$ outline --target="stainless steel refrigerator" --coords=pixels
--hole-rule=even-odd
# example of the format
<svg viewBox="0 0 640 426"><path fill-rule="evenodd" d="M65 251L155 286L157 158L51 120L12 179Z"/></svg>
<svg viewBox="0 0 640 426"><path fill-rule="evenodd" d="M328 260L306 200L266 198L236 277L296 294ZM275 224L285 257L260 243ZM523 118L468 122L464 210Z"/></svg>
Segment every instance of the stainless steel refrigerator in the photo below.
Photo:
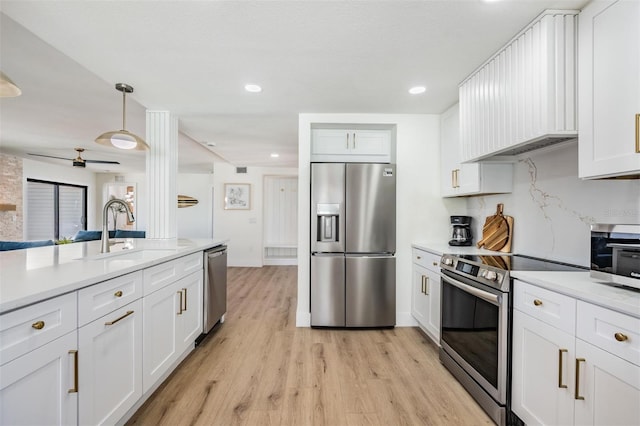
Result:
<svg viewBox="0 0 640 426"><path fill-rule="evenodd" d="M396 292L395 273L396 229L396 177L395 164L347 163L311 163L311 327L394 327L396 319Z"/></svg>

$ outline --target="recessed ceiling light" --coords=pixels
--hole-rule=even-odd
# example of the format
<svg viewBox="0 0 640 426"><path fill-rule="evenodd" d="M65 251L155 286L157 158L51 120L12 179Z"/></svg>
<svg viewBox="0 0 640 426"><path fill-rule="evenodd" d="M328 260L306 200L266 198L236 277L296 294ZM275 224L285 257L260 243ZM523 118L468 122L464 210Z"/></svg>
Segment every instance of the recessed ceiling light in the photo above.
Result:
<svg viewBox="0 0 640 426"><path fill-rule="evenodd" d="M249 92L256 93L258 93L262 91L262 89L259 85L251 84L246 84L245 86L245 90Z"/></svg>
<svg viewBox="0 0 640 426"><path fill-rule="evenodd" d="M279 156L279 154L277 153L272 153L270 154L271 158L278 158Z"/></svg>
<svg viewBox="0 0 640 426"><path fill-rule="evenodd" d="M410 94L420 94L425 92L426 91L426 87L422 86L416 86L409 89L409 91Z"/></svg>

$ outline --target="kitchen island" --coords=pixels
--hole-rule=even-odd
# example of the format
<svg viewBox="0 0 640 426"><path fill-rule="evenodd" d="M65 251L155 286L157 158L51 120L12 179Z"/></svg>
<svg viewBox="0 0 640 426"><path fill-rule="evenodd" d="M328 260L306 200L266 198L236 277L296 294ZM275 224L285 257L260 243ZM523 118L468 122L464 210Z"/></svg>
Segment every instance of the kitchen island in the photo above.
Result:
<svg viewBox="0 0 640 426"><path fill-rule="evenodd" d="M164 241L128 239L119 241L111 247L112 252L100 254L100 241L36 248L0 253L0 424L114 424L126 421L193 349L196 338L202 334L203 306L203 251L224 244L222 240L184 240ZM29 409L32 400L38 400L40 409Z"/></svg>

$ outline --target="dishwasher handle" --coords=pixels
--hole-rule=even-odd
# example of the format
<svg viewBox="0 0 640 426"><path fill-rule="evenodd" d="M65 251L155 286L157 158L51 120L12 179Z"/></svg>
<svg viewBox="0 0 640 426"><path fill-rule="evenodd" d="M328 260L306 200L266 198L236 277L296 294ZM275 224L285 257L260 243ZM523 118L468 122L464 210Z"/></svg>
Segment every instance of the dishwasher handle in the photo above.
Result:
<svg viewBox="0 0 640 426"><path fill-rule="evenodd" d="M209 258L213 258L221 256L227 252L227 246L223 246L219 247L216 247L207 251L205 251L206 256Z"/></svg>

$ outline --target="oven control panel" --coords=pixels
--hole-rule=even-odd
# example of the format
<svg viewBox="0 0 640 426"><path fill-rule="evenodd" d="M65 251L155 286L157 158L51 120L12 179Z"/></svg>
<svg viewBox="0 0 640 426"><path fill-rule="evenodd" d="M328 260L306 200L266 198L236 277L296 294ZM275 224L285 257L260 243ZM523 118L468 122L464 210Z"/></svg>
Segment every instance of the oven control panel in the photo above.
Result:
<svg viewBox="0 0 640 426"><path fill-rule="evenodd" d="M483 262L459 256L446 254L441 259L441 268L471 279L497 289L508 291L509 283L509 275L508 270L502 269L498 266L488 265Z"/></svg>

